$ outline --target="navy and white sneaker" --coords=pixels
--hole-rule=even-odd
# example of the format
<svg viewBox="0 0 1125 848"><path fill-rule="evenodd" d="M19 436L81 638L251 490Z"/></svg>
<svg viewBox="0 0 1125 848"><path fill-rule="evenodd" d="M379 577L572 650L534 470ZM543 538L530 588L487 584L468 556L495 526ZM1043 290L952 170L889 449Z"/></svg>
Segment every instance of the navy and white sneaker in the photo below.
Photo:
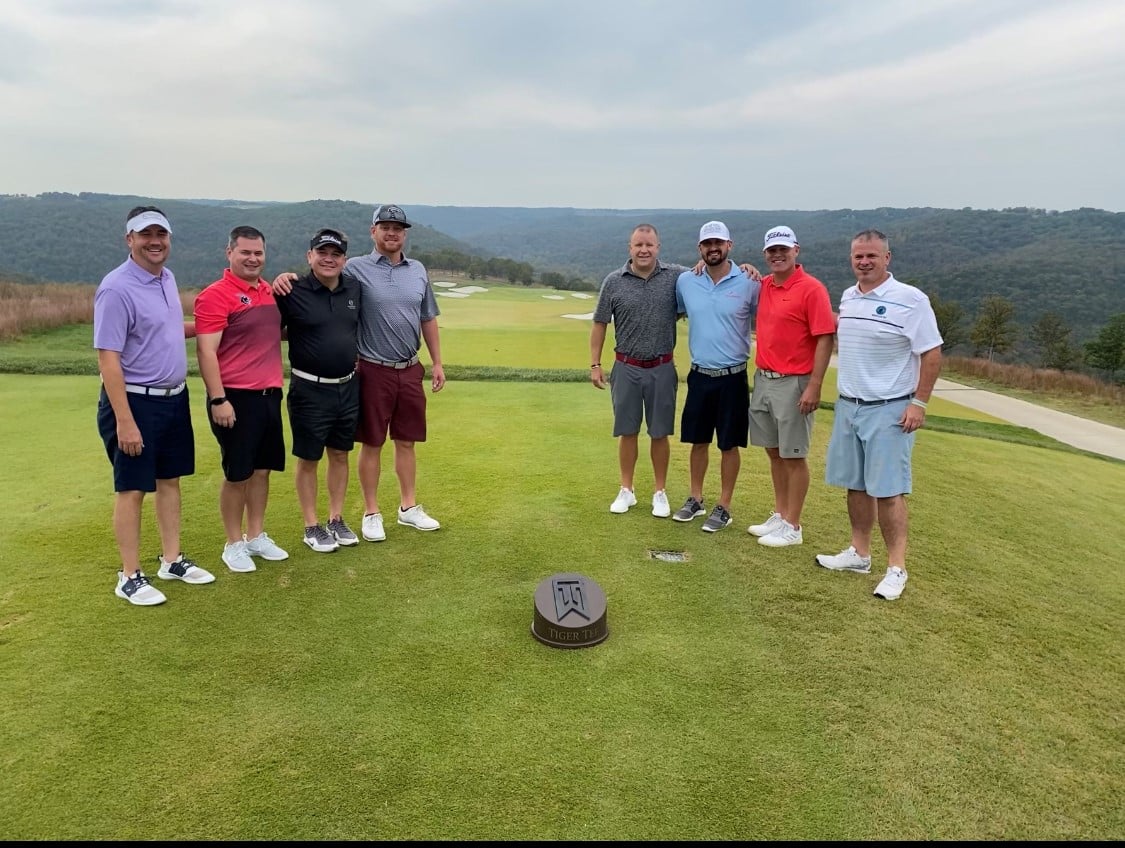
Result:
<svg viewBox="0 0 1125 848"><path fill-rule="evenodd" d="M326 526L326 530L335 540L341 546L350 546L357 545L359 541L358 537L350 528L342 518L338 516L329 520Z"/></svg>
<svg viewBox="0 0 1125 848"><path fill-rule="evenodd" d="M158 558L159 564L158 577L167 580L180 580L189 584L207 584L215 581L214 575L198 566L195 562L181 553L177 559L172 562L165 561L162 555Z"/></svg>
<svg viewBox="0 0 1125 848"><path fill-rule="evenodd" d="M166 600L165 595L153 586L143 572L138 570L132 577L126 578L123 572L118 572L118 579L115 594L135 605L146 606L163 604Z"/></svg>

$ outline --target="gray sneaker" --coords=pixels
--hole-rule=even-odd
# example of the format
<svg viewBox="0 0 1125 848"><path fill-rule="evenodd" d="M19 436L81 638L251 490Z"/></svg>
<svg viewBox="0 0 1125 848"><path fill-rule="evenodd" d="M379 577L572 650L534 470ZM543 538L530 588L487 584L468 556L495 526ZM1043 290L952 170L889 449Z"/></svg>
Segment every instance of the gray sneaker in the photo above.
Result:
<svg viewBox="0 0 1125 848"><path fill-rule="evenodd" d="M695 517L707 514L703 503L693 497L689 496L682 507L675 512L672 517L674 521L685 522L691 522Z"/></svg>
<svg viewBox="0 0 1125 848"><path fill-rule="evenodd" d="M329 520L326 527L327 531L335 540L340 546L350 546L357 545L359 540L356 534L352 531L341 517L337 517Z"/></svg>
<svg viewBox="0 0 1125 848"><path fill-rule="evenodd" d="M707 519L702 526L702 531L714 533L730 525L733 519L727 509L720 505L716 505Z"/></svg>
<svg viewBox="0 0 1125 848"><path fill-rule="evenodd" d="M303 541L312 551L325 553L335 551L339 547L337 540L333 537L329 531L319 524L305 527L303 537Z"/></svg>

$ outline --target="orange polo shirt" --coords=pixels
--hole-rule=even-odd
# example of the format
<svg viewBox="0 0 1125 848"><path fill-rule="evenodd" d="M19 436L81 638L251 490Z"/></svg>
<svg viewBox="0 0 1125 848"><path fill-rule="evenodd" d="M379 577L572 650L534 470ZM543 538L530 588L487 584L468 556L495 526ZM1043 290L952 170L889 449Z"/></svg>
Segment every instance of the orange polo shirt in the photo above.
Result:
<svg viewBox="0 0 1125 848"><path fill-rule="evenodd" d="M803 267L799 263L784 284L774 285L772 274L763 278L757 315L756 364L758 368L790 375L806 375L813 371L818 336L834 334L836 330L835 319L826 287L816 278L804 272Z"/></svg>

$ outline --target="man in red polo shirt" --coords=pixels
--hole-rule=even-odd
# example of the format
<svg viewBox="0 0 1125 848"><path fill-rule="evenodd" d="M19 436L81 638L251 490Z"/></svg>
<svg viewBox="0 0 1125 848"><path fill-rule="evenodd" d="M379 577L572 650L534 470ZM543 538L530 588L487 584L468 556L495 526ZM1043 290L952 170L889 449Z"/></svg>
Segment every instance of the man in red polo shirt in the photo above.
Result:
<svg viewBox="0 0 1125 848"><path fill-rule="evenodd" d="M285 455L281 414L282 363L281 358L281 319L270 285L259 276L265 261L265 236L253 227L240 226L231 231L227 251L230 266L221 279L202 290L195 303L198 363L207 391L210 426L219 444L225 478L220 493L220 510L227 538L222 558L230 570L242 573L256 570L252 557L282 561L289 556L264 531L264 517L268 499L270 470L284 471Z"/></svg>
<svg viewBox="0 0 1125 848"><path fill-rule="evenodd" d="M807 456L810 444L814 412L819 405L823 380L831 356L836 323L826 287L796 262L801 250L792 229L781 225L766 232L763 252L772 274L763 278L757 319L756 370L750 406L750 443L764 448L769 458L775 500L773 511L765 522L747 528L763 546L780 547L802 544L801 513L810 483Z"/></svg>

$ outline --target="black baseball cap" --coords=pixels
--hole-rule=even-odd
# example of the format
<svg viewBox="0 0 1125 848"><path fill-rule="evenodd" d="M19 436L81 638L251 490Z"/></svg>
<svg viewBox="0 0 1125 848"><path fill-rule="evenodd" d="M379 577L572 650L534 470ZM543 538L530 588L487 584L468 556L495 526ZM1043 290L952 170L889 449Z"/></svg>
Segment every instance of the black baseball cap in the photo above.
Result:
<svg viewBox="0 0 1125 848"><path fill-rule="evenodd" d="M310 249L314 250L320 247L327 246L332 246L336 247L344 253L347 254L347 241L345 237L337 231L329 229L323 229L318 231L310 241Z"/></svg>
<svg viewBox="0 0 1125 848"><path fill-rule="evenodd" d="M393 222L401 224L405 228L410 228L412 225L408 220L404 211L399 206L391 204L385 204L377 207L373 213L372 224L376 224L380 222Z"/></svg>

